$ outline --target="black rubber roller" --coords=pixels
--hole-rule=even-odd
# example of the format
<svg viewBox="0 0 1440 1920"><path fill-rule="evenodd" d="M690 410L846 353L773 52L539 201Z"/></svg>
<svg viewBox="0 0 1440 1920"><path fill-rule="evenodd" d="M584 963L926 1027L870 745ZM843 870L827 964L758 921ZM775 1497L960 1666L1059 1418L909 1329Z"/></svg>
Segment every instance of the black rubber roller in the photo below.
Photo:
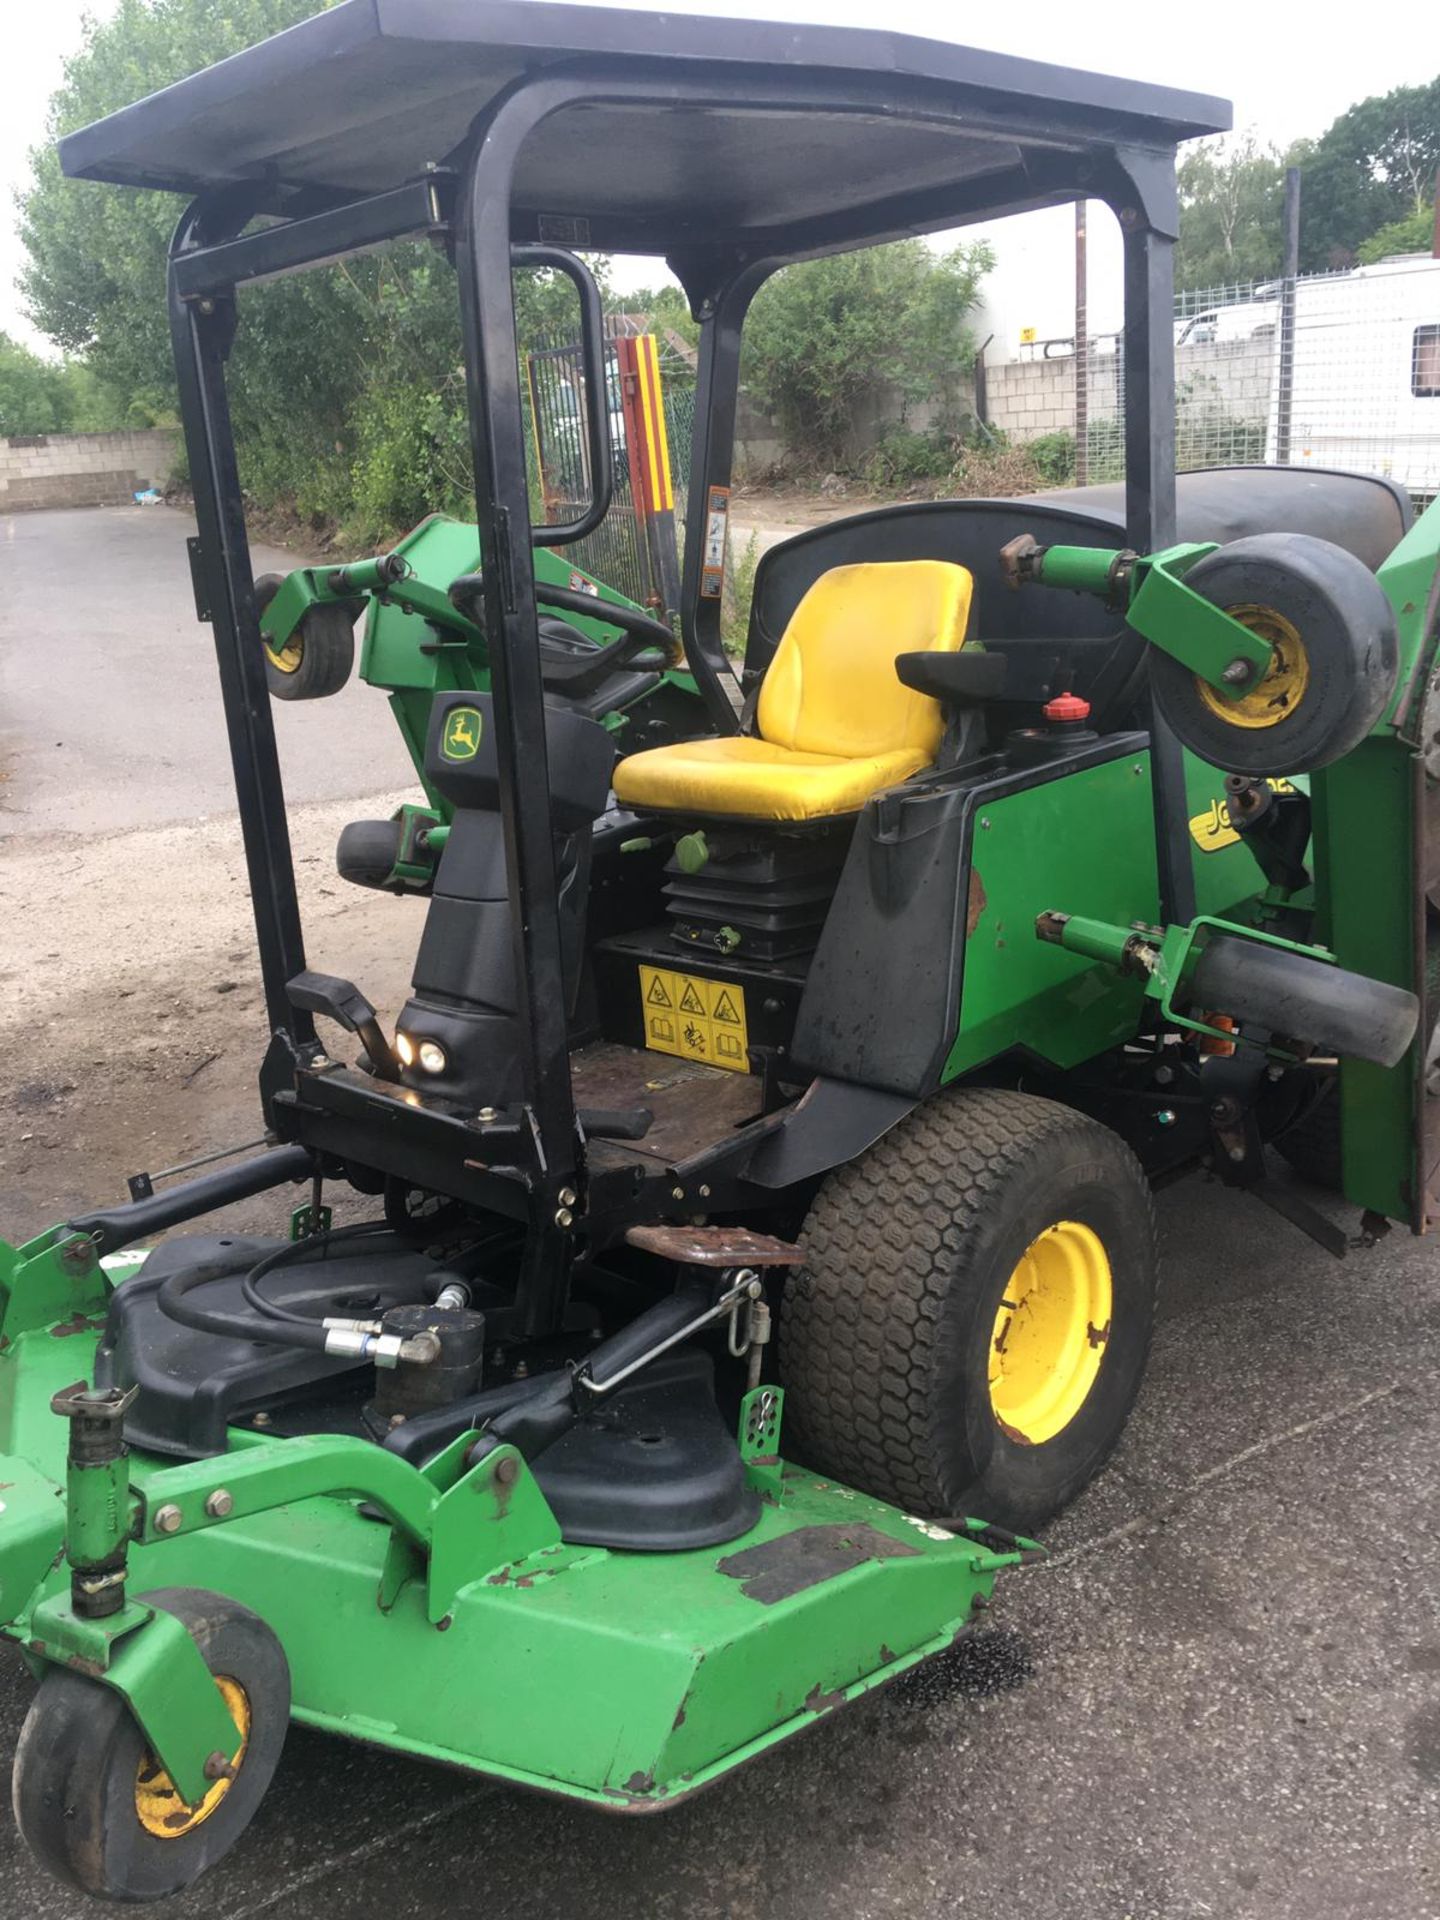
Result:
<svg viewBox="0 0 1440 1920"><path fill-rule="evenodd" d="M1336 1054L1388 1068L1398 1064L1413 1041L1419 1018L1419 1001L1407 991L1318 960L1245 938L1219 935L1208 941L1189 983L1192 1004Z"/></svg>

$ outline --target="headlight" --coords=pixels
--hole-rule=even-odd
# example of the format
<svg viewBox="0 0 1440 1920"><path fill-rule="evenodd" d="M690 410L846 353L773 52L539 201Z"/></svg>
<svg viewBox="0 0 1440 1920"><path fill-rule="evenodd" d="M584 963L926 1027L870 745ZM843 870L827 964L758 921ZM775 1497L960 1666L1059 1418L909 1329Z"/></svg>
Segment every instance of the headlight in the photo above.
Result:
<svg viewBox="0 0 1440 1920"><path fill-rule="evenodd" d="M408 1035L402 1032L396 1032L395 1051L403 1066L409 1067L414 1064L415 1052L413 1044Z"/></svg>
<svg viewBox="0 0 1440 1920"><path fill-rule="evenodd" d="M418 1049L418 1059L420 1067L428 1073L436 1075L443 1073L447 1065L447 1057L443 1048L433 1040L421 1040Z"/></svg>

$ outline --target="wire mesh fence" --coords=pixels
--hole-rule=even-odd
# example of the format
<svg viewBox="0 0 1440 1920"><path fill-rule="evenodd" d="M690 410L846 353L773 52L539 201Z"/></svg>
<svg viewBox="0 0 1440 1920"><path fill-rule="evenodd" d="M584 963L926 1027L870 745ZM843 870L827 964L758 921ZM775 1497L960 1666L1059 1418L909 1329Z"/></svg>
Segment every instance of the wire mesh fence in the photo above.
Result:
<svg viewBox="0 0 1440 1920"><path fill-rule="evenodd" d="M594 496L585 421L591 402L607 413L611 448L611 502L604 520L594 532L563 550L576 565L640 604L654 603L661 584L655 577L654 558L635 497L629 419L622 394L616 338L629 331L630 315L608 315L604 396L588 393L581 347L565 336L541 335L522 342L523 396L527 435L527 476L536 525L557 525L580 518ZM676 525L683 525L695 409L694 371L680 355L661 355L662 385L676 503Z"/></svg>
<svg viewBox="0 0 1440 1920"><path fill-rule="evenodd" d="M1440 494L1440 260L1408 256L1343 273L1301 277L1289 288L1282 281L1194 290L1177 297L1175 313L1177 467L1182 471L1215 465L1258 463L1350 468L1391 477L1423 502ZM1025 359L986 370L991 423L1036 451L1055 476L1095 482L1123 478L1124 371L1121 335L1092 337L1078 356L1071 341L1039 342Z"/></svg>
<svg viewBox="0 0 1440 1920"><path fill-rule="evenodd" d="M581 519L594 496L596 477L591 470L586 420L592 404L608 415L611 449L611 505L596 531L564 549L576 565L637 602L644 603L650 590L648 558L632 490L618 368L613 338L605 347L605 394L589 393L580 344L562 337L542 336L527 343L523 352L530 494L538 525L557 525Z"/></svg>

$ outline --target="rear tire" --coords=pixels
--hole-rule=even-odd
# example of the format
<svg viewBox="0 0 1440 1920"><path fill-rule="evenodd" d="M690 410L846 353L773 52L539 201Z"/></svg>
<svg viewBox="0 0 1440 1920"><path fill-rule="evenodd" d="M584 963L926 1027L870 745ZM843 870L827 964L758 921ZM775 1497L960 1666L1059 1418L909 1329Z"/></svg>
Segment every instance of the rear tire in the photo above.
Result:
<svg viewBox="0 0 1440 1920"><path fill-rule="evenodd" d="M1118 1439L1137 1396L1149 1351L1157 1287L1156 1231L1148 1181L1133 1154L1110 1129L1057 1103L1005 1090L977 1089L942 1094L908 1117L858 1160L829 1175L816 1198L801 1238L808 1258L788 1281L781 1311L779 1355L789 1441L814 1468L929 1518L973 1514L1024 1531L1052 1517L1094 1476ZM1097 1246L1108 1269L1106 1324L1086 1318L1099 1294L1076 1292L1066 1307L1063 1274L1091 1275ZM1069 1334L1051 1348L1033 1346L1047 1294L1036 1276L1053 1267L1063 1278L1052 1290Z"/></svg>

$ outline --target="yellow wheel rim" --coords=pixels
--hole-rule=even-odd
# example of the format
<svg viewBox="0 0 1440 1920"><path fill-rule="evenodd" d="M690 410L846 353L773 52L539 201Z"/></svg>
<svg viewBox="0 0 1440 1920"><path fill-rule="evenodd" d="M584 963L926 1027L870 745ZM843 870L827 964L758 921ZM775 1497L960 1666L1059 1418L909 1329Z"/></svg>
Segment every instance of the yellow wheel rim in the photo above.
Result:
<svg viewBox="0 0 1440 1920"><path fill-rule="evenodd" d="M211 1786L198 1806L188 1806L180 1797L169 1776L148 1748L141 1758L135 1779L135 1806L138 1819L147 1832L160 1839L175 1839L191 1832L211 1816L232 1787L232 1777L222 1777ZM247 1694L238 1682L227 1676L216 1676L216 1682L239 1735L239 1745L229 1759L235 1776L243 1764L251 1729L251 1713Z"/></svg>
<svg viewBox="0 0 1440 1920"><path fill-rule="evenodd" d="M272 665L280 672L291 674L299 670L303 659L304 647L303 640L297 628L283 648L277 651L266 642L267 654Z"/></svg>
<svg viewBox="0 0 1440 1920"><path fill-rule="evenodd" d="M1294 625L1272 609L1248 603L1227 607L1227 614L1273 647L1273 657L1265 676L1236 701L1228 700L1198 675L1194 683L1205 707L1230 725L1249 730L1271 728L1288 718L1302 702L1309 683L1309 663L1305 648Z"/></svg>
<svg viewBox="0 0 1440 1920"><path fill-rule="evenodd" d="M1109 1340L1113 1293L1111 1264L1099 1235L1082 1223L1062 1221L1046 1229L1030 1245L1009 1278L994 1322L989 1351L989 1390L993 1416L1008 1436L1024 1444L1040 1445L1054 1438L1075 1419L1095 1384Z"/></svg>

